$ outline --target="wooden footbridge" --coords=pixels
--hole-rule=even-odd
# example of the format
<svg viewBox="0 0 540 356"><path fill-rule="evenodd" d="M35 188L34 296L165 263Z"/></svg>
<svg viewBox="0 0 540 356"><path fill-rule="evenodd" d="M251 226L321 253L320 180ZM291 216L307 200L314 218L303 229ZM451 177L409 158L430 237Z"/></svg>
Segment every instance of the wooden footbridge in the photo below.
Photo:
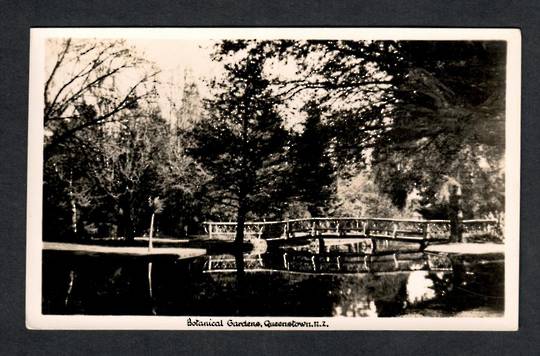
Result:
<svg viewBox="0 0 540 356"><path fill-rule="evenodd" d="M249 237L270 240L304 238L344 239L349 238L362 238L416 242L424 243L430 241L446 241L450 239L451 229L451 220L419 220L375 218L333 218L324 217L318 218L293 219L280 221L245 222L244 234ZM459 224L464 238L482 235L495 235L499 229L497 220L487 220L464 220ZM236 232L236 222L205 222L205 229L210 238L225 238L234 236Z"/></svg>

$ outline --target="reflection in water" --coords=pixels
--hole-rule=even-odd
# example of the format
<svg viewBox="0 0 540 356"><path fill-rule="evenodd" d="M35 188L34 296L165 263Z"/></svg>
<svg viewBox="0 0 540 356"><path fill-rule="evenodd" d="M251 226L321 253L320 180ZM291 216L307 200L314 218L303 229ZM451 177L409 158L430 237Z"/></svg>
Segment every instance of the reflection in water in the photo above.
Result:
<svg viewBox="0 0 540 356"><path fill-rule="evenodd" d="M382 242L376 246L361 239L357 241L317 241L303 246L275 247L256 255L237 254L208 256L190 260L178 260L168 257L154 257L151 261L144 257L116 257L79 255L50 251L44 251L43 280L43 313L51 314L202 315L389 317L407 315L442 316L499 315L504 311L504 261L502 256L450 256L420 252L417 244L398 244L394 241Z"/></svg>
<svg viewBox="0 0 540 356"><path fill-rule="evenodd" d="M153 301L154 300L153 296L152 285L152 262L148 262L148 287L150 300L152 301L151 306L152 304L152 313L153 315L157 315Z"/></svg>
<svg viewBox="0 0 540 356"><path fill-rule="evenodd" d="M75 277L75 273L72 269L69 273L69 278L68 289L67 291L64 305L67 307L68 305L71 294Z"/></svg>
<svg viewBox="0 0 540 356"><path fill-rule="evenodd" d="M415 304L429 300L434 299L436 295L433 280L429 278L428 272L424 271L415 271L410 273L407 280L406 285L407 302L411 304Z"/></svg>

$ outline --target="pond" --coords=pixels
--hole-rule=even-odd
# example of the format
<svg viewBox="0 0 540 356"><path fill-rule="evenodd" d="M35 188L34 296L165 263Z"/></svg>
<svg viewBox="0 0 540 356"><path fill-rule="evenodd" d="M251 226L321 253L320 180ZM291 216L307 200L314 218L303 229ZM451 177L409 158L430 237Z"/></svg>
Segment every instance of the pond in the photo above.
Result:
<svg viewBox="0 0 540 356"><path fill-rule="evenodd" d="M42 310L44 314L210 316L313 316L388 317L411 316L501 316L504 312L504 258L501 254L457 255L423 252L417 244L382 241L374 248L369 240L358 239L353 241L307 241L303 244L270 246L259 254L240 253L207 255L192 259L180 260L172 256L112 256L69 253L65 251L43 251L43 281Z"/></svg>

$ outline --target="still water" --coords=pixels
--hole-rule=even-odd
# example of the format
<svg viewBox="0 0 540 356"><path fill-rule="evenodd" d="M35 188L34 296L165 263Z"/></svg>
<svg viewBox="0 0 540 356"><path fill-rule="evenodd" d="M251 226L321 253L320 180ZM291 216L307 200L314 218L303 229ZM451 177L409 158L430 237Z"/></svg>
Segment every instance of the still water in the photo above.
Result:
<svg viewBox="0 0 540 356"><path fill-rule="evenodd" d="M269 246L267 250L259 253L216 254L185 260L165 256L139 257L78 254L59 251L43 251L43 314L225 316L340 316L363 317L432 316L501 316L504 312L504 259L502 255L451 255L422 252L417 245L380 241L374 249L370 241L358 240L354 242L329 241L321 244L314 241L298 246Z"/></svg>

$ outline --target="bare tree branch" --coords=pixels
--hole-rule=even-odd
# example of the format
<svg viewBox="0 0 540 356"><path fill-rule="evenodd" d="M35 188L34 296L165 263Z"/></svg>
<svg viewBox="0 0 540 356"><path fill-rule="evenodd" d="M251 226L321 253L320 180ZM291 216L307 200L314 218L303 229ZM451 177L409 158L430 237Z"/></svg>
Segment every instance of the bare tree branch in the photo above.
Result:
<svg viewBox="0 0 540 356"><path fill-rule="evenodd" d="M63 62L65 57L69 50L71 43L71 39L68 39L65 43L64 50L59 54L56 62L51 72L51 73L46 81L44 89L44 101L47 106L47 93L49 92L49 88L56 73L58 69L61 65Z"/></svg>

